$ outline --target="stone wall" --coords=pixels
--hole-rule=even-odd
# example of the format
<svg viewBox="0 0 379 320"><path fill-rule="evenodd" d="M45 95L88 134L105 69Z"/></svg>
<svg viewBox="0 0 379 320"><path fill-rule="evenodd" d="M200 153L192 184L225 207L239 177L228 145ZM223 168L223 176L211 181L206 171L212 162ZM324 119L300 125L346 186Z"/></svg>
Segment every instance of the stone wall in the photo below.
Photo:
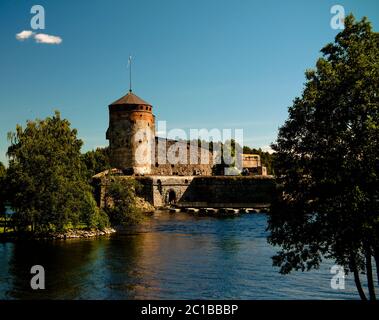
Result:
<svg viewBox="0 0 379 320"><path fill-rule="evenodd" d="M127 177L139 181L142 187L139 191L138 195L153 205L157 208L171 205L175 205L185 207L204 207L223 208L227 207L234 208L256 208L262 206L267 206L271 203L275 188L275 180L270 176L211 176L207 177L201 176L142 176L140 177ZM98 193L98 202L101 207L104 203L104 189L106 185L106 180L99 181L98 189L102 189Z"/></svg>
<svg viewBox="0 0 379 320"><path fill-rule="evenodd" d="M155 141L155 157L152 163L151 175L184 176L190 176L203 175L208 176L212 175L213 160L213 156L212 152L197 145L195 146L186 141L177 141L168 139L156 138Z"/></svg>
<svg viewBox="0 0 379 320"><path fill-rule="evenodd" d="M240 176L236 177L228 176L211 176L207 177L181 176L149 176L140 181L141 183L150 185L150 187L145 187L146 194L144 196L146 200L151 202L155 207L160 207L172 204L179 206L206 207L253 207L266 206L270 204L275 190L275 183L273 178L269 176L264 177L258 176Z"/></svg>
<svg viewBox="0 0 379 320"><path fill-rule="evenodd" d="M177 176L179 177L171 176L156 176L152 178L151 182L153 187L152 189L153 205L156 207L161 207L166 205L178 203L183 197L183 196L187 191L193 180L195 176Z"/></svg>

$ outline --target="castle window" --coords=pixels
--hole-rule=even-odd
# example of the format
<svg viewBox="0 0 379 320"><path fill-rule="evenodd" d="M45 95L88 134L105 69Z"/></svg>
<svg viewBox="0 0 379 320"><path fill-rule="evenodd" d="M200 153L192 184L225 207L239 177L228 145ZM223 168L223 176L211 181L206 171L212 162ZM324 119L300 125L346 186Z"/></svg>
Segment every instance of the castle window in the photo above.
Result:
<svg viewBox="0 0 379 320"><path fill-rule="evenodd" d="M159 165L157 161L155 164L155 167L158 167Z"/></svg>
<svg viewBox="0 0 379 320"><path fill-rule="evenodd" d="M147 108L146 106L146 110L149 110L148 106Z"/></svg>
<svg viewBox="0 0 379 320"><path fill-rule="evenodd" d="M139 140L139 143L142 143L142 140Z"/></svg>

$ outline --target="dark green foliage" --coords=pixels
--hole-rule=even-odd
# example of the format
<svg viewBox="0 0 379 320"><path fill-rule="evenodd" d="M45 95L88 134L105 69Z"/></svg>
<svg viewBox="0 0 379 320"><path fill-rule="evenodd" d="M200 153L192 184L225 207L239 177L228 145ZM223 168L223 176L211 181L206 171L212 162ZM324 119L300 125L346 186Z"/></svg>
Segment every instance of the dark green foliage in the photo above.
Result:
<svg viewBox="0 0 379 320"><path fill-rule="evenodd" d="M6 169L2 162L0 162L0 178L4 177L6 173Z"/></svg>
<svg viewBox="0 0 379 320"><path fill-rule="evenodd" d="M6 198L5 189L6 191L5 184L5 180L6 170L3 164L0 161L0 218L4 218L4 220L6 216L5 215L6 210L5 206Z"/></svg>
<svg viewBox="0 0 379 320"><path fill-rule="evenodd" d="M106 194L107 204L105 209L109 217L111 224L115 226L120 225L131 225L139 223L143 219L143 215L141 211L136 204L136 193L140 186L138 182L133 179L126 179L113 177L109 177L109 184L106 189Z"/></svg>
<svg viewBox="0 0 379 320"><path fill-rule="evenodd" d="M98 148L95 150L89 151L82 155L82 160L87 170L87 178L90 180L96 174L104 171L110 169L111 165L110 167L109 148L107 147L105 148Z"/></svg>
<svg viewBox="0 0 379 320"><path fill-rule="evenodd" d="M5 180L6 170L3 164L0 161L0 215L4 213L5 211Z"/></svg>
<svg viewBox="0 0 379 320"><path fill-rule="evenodd" d="M84 223L89 227L96 227L100 219L102 225L106 224L101 217L101 213L97 207L92 194L92 190L86 179L87 173L81 159L80 149L83 142L77 138L77 131L70 128L70 123L66 120L61 118L57 111L53 117L49 117L44 120L28 121L25 129L18 124L15 132L9 133L10 146L7 151L10 159L6 177L9 199L10 203L15 212L12 219L17 231L28 230L39 232L46 232L54 230L60 231Z"/></svg>
<svg viewBox="0 0 379 320"><path fill-rule="evenodd" d="M270 243L281 246L282 250L274 257L274 264L281 267L281 272L287 273L294 269L307 270L318 267L323 256L331 258L348 271L353 272L358 291L362 299L366 299L359 276L360 272L366 274L369 295L371 299L376 299L372 271L372 260L376 262L377 277L379 281L379 215L378 211L379 199L378 179L379 159L378 149L379 127L379 54L378 35L372 32L370 23L365 19L357 23L351 14L345 20L345 29L337 35L334 43L329 44L322 49L323 57L317 61L316 69L307 71L305 88L301 98L296 98L289 110L289 118L280 129L276 144L271 147L276 151L275 162L275 173L281 188L278 200L273 206L269 221Z"/></svg>

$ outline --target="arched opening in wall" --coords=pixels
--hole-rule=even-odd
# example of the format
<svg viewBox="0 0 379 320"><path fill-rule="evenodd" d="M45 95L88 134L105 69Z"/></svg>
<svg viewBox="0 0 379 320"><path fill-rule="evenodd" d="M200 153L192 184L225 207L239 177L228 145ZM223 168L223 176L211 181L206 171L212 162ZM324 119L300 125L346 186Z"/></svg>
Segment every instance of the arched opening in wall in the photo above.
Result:
<svg viewBox="0 0 379 320"><path fill-rule="evenodd" d="M176 194L174 190L169 190L168 195L168 199L167 199L168 204L175 204L177 199Z"/></svg>

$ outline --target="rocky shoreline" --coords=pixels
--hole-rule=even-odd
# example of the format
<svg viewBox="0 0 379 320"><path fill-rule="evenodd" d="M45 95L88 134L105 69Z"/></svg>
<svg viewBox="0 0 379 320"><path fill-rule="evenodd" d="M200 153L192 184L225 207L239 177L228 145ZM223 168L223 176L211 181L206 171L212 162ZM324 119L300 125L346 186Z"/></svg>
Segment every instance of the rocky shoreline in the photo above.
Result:
<svg viewBox="0 0 379 320"><path fill-rule="evenodd" d="M105 228L102 230L69 230L64 233L52 233L41 237L38 239L69 239L86 238L97 237L107 235L109 235L116 232L116 230L112 228Z"/></svg>
<svg viewBox="0 0 379 320"><path fill-rule="evenodd" d="M5 241L28 240L57 240L76 239L80 239L97 237L104 236L112 234L116 232L116 230L112 228L105 228L101 230L97 229L85 230L87 229L69 230L62 233L56 232L44 234L39 234L23 233L19 234L14 232L0 234L0 241Z"/></svg>

